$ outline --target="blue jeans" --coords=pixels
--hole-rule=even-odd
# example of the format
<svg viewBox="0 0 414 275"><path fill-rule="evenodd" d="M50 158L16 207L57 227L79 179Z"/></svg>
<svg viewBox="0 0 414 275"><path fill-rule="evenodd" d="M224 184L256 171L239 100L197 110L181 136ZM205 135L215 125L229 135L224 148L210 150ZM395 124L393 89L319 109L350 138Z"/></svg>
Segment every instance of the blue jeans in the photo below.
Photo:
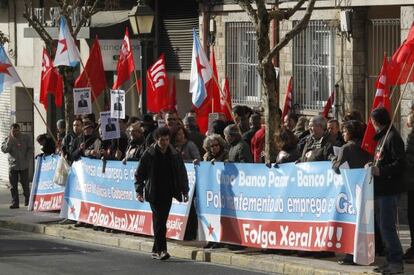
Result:
<svg viewBox="0 0 414 275"><path fill-rule="evenodd" d="M403 264L403 252L402 248L397 232L396 224L397 220L397 207L400 196L398 195L390 195L386 196L375 196L378 203L379 213L379 223L381 235L382 239L385 244L387 251L387 259L388 263L395 264Z"/></svg>

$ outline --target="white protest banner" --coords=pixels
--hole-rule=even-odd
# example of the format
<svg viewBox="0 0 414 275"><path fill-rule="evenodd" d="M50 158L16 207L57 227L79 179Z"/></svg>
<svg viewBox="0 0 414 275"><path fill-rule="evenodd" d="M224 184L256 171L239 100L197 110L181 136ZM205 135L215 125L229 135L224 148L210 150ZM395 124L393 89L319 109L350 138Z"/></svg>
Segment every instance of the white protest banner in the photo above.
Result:
<svg viewBox="0 0 414 275"><path fill-rule="evenodd" d="M74 88L73 90L74 106L74 114L76 115L80 115L91 114L92 112L91 93L91 89L90 87L87 87L83 88Z"/></svg>
<svg viewBox="0 0 414 275"><path fill-rule="evenodd" d="M125 119L125 91L123 90L112 90L110 91L111 95L111 117L114 118L121 119Z"/></svg>
<svg viewBox="0 0 414 275"><path fill-rule="evenodd" d="M100 129L102 133L102 139L105 140L112 139L116 139L120 137L120 132L119 123L118 119L114 118L111 118L110 111L105 111L107 112L101 112L100 115Z"/></svg>

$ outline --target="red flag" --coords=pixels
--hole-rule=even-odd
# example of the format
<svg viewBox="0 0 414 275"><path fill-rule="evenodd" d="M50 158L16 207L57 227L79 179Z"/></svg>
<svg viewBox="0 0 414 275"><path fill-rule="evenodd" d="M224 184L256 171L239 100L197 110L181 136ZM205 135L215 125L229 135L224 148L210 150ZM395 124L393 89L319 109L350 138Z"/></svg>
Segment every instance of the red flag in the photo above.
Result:
<svg viewBox="0 0 414 275"><path fill-rule="evenodd" d="M63 80L58 71L54 68L52 59L48 54L45 48L43 48L42 64L41 81L40 92L40 96L39 101L47 111L48 106L48 102L47 97L48 93L55 95L55 104L58 108L62 106L63 89Z"/></svg>
<svg viewBox="0 0 414 275"><path fill-rule="evenodd" d="M288 114L291 109L292 105L292 90L293 92L292 79L293 78L292 76L289 80L286 92L284 106L282 114L282 122L284 121L284 117Z"/></svg>
<svg viewBox="0 0 414 275"><path fill-rule="evenodd" d="M148 111L157 113L164 109L166 109L169 103L168 101L169 97L168 80L165 63L165 57L162 53L158 60L152 65L148 68L147 73L147 103L146 101Z"/></svg>
<svg viewBox="0 0 414 275"><path fill-rule="evenodd" d="M334 91L332 91L332 92L325 104L324 108L323 109L322 115L323 117L328 118L328 116L330 109L331 109L334 102Z"/></svg>
<svg viewBox="0 0 414 275"><path fill-rule="evenodd" d="M231 94L230 92L228 78L226 77L224 81L223 88L223 93L224 93L220 98L221 113L224 113L228 121L232 121L233 119L231 112L232 107Z"/></svg>
<svg viewBox="0 0 414 275"><path fill-rule="evenodd" d="M90 55L87 61L84 69L80 76L76 79L74 87L76 88L91 87L92 93L93 93L92 98L92 102L105 90L107 86L105 74L99 42L97 38L96 39L92 46L90 51Z"/></svg>
<svg viewBox="0 0 414 275"><path fill-rule="evenodd" d="M168 100L168 104L167 108L170 110L172 110L176 111L177 110L176 95L176 85L175 76L172 76L171 84L170 84Z"/></svg>
<svg viewBox="0 0 414 275"><path fill-rule="evenodd" d="M389 86L387 76L387 60L385 55L384 60L380 74L376 83L376 92L374 100L371 111L378 107L382 107L386 108L391 115L391 105L389 97ZM370 118L364 135L364 137L361 146L361 148L365 150L371 154L374 154L377 143L373 138L376 133Z"/></svg>
<svg viewBox="0 0 414 275"><path fill-rule="evenodd" d="M119 53L119 57L117 67L117 76L116 80L113 85L113 89L117 89L126 81L130 79L130 75L135 71L135 67L133 55L131 48L131 45L128 32L128 28L126 28L126 30L123 42Z"/></svg>
<svg viewBox="0 0 414 275"><path fill-rule="evenodd" d="M414 82L414 74L409 75L411 67L414 63L414 24L413 24L406 39L398 49L394 53L388 64L388 85L400 85L404 84L408 81L409 82Z"/></svg>
<svg viewBox="0 0 414 275"><path fill-rule="evenodd" d="M214 50L213 46L212 48L211 46L210 57L210 65L212 69L213 74L213 78L210 82L209 93L208 93L210 98L209 99L212 104L211 108L212 112L219 112L221 111L220 100L220 90L218 85L220 85L215 81L218 81L218 75L215 57Z"/></svg>

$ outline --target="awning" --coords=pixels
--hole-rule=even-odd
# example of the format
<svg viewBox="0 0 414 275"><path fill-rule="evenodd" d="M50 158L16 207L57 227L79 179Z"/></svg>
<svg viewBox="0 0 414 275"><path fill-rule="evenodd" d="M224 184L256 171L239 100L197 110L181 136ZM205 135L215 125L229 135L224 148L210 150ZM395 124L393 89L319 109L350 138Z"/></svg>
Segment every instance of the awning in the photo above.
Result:
<svg viewBox="0 0 414 275"><path fill-rule="evenodd" d="M129 25L128 20L128 16L129 10L120 10L116 11L102 11L98 12L91 17L90 24L89 26L81 27L76 39L86 39L93 38L97 35L103 39L118 39L123 37L125 32L125 27ZM28 28L24 28L24 38L39 38L39 36L35 30L31 27L26 27ZM59 31L57 27L45 27L45 29L54 40L58 39Z"/></svg>

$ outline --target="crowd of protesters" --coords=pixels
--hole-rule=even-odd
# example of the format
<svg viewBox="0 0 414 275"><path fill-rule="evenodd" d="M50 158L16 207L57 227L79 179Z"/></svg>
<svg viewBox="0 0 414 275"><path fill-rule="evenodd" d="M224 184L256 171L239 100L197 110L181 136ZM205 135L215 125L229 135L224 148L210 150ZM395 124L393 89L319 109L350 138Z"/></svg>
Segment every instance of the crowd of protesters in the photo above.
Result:
<svg viewBox="0 0 414 275"><path fill-rule="evenodd" d="M282 126L274 138L278 154L269 158L277 164L291 162L332 161L332 168L340 174L340 167L346 163L351 168L370 167L374 178L374 191L377 205L376 218L376 251L383 254L383 246L389 263L382 269L401 270L403 258L414 259L414 248L410 248L403 256L395 225L399 195L405 191L404 169L406 165L414 167L414 133L409 134L406 151L398 131L391 125L390 132L386 134L391 123L390 116L385 109L379 108L372 111L371 118L377 134L375 138L381 146L376 149L375 158L360 148L366 126L360 113L353 111L346 114L341 122L335 119L327 119L319 114L309 118L292 113L287 114L283 119ZM154 133L157 128L164 127L169 130L171 144L185 162L212 161L247 163L263 163L265 159L264 153L265 141L265 128L262 115L246 106L235 106L233 109L234 121L229 121L223 116L212 122L207 133L201 133L197 126L195 112L188 112L182 120L174 110L160 114L146 114L141 117L128 117L120 120L120 138L112 140L103 140L99 130L99 124L93 114L75 118L71 132L64 134L64 121L58 121L57 145L46 133L36 138L44 154L58 153L65 157L70 164L82 157L87 157L105 160L134 161L139 161L146 151L155 141ZM408 190L408 213L412 239L412 247L414 247L414 214L411 205L414 205L414 191ZM197 223L194 205L192 208L185 239L190 240L196 237ZM330 252L318 253L301 252L303 256L326 257L333 256ZM352 256L348 255L340 262L344 264L352 264ZM412 128L414 121L414 111L409 117L407 125ZM210 243L207 247L219 247L219 245Z"/></svg>

